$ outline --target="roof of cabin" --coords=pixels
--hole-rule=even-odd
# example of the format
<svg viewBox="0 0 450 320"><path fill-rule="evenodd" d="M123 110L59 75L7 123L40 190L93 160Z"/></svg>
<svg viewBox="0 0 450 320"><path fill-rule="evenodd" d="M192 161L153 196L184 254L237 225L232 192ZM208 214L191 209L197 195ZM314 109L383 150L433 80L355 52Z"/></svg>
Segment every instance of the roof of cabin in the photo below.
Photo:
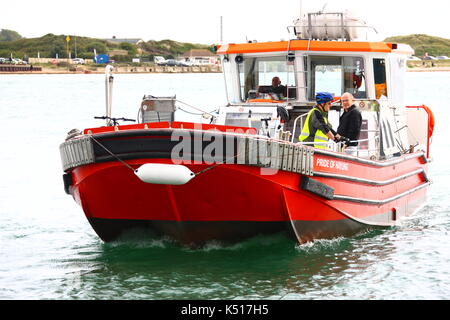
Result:
<svg viewBox="0 0 450 320"><path fill-rule="evenodd" d="M331 51L354 52L392 52L393 48L393 43L377 42L361 42L339 41L325 41L303 40L292 40L290 41L269 42L253 43L231 44L222 45L218 47L217 54L249 53L255 53L285 51Z"/></svg>

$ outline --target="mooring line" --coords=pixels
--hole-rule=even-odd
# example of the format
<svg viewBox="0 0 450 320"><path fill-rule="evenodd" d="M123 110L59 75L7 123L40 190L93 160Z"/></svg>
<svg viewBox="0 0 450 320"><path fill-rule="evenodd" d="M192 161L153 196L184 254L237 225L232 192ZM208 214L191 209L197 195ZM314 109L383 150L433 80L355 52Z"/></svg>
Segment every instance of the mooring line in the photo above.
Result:
<svg viewBox="0 0 450 320"><path fill-rule="evenodd" d="M91 135L88 136L98 145L118 161L131 170L132 170L135 174L138 170L133 168L123 160L121 159L107 148ZM226 158L224 161L216 163L196 173L193 174L197 176L220 165L226 164L229 160L234 159L240 155L245 152L245 148L244 150L231 157ZM255 149L258 149L258 144L255 144L255 145L252 150L248 150L249 153Z"/></svg>
<svg viewBox="0 0 450 320"><path fill-rule="evenodd" d="M121 159L116 155L108 149L103 145L96 139L91 135L88 136L95 142L108 153L115 158L124 165L135 173L137 171L124 161Z"/></svg>

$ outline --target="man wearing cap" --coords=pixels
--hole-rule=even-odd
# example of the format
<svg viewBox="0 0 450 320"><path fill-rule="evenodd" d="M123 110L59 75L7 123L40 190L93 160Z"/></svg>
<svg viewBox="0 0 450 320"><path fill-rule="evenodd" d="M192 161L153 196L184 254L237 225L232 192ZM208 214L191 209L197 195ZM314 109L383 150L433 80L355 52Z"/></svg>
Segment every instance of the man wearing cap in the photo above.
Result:
<svg viewBox="0 0 450 320"><path fill-rule="evenodd" d="M314 148L327 149L329 139L333 140L340 139L340 136L334 131L329 123L327 118L333 99L333 95L327 92L318 92L316 95L316 99L317 105L309 111L300 136L299 139L302 142L314 142Z"/></svg>

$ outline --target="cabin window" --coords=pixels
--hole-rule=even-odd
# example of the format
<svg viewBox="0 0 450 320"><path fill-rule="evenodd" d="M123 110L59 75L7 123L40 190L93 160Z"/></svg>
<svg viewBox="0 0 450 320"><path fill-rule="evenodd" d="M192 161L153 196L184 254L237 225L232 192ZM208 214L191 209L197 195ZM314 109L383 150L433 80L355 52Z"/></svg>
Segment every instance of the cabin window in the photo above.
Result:
<svg viewBox="0 0 450 320"><path fill-rule="evenodd" d="M385 59L373 59L374 73L375 91L376 95L376 99L381 99L379 98L383 96L388 97L387 87L386 80L386 64Z"/></svg>
<svg viewBox="0 0 450 320"><path fill-rule="evenodd" d="M311 83L310 94L309 96L310 100L314 100L317 92L329 92L337 96L341 96L343 93L348 92L353 94L355 98L360 99L367 98L365 75L364 61L362 57L350 57L328 56L309 56L309 66Z"/></svg>
<svg viewBox="0 0 450 320"><path fill-rule="evenodd" d="M233 70L230 62L228 58L222 60L222 66L226 84L226 93L228 102L233 103L237 103L236 95L235 91L236 91L233 84L234 84Z"/></svg>
<svg viewBox="0 0 450 320"><path fill-rule="evenodd" d="M277 57L245 57L242 62L238 64L241 93L241 100L246 101L253 99L268 99L279 100L296 99L296 89L294 71L294 64L287 62L285 56L281 56ZM277 76L280 79L282 88L275 90L272 89L272 79Z"/></svg>
<svg viewBox="0 0 450 320"><path fill-rule="evenodd" d="M343 57L344 67L344 92L348 92L352 94L356 99L363 99L367 98L367 94L365 76L364 61L362 57Z"/></svg>

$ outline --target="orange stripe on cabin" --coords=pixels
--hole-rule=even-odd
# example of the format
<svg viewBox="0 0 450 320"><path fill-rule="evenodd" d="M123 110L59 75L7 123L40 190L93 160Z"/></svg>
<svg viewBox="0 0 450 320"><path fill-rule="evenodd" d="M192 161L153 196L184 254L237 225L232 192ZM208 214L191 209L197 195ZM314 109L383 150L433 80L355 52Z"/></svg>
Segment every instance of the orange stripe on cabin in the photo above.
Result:
<svg viewBox="0 0 450 320"><path fill-rule="evenodd" d="M218 48L217 54L253 53L272 52L277 52L288 51L288 46L290 51L332 51L355 52L392 52L392 43L378 42L347 42L335 41L291 40L290 45L288 41L270 42L254 43L232 44L223 45Z"/></svg>

